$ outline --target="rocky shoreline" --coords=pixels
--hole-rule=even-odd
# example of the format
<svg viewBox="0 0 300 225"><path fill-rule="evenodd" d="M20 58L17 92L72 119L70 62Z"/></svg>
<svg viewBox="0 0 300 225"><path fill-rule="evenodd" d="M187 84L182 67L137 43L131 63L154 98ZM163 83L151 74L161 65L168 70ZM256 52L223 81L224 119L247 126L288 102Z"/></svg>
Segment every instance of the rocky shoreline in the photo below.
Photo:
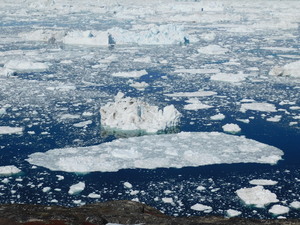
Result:
<svg viewBox="0 0 300 225"><path fill-rule="evenodd" d="M68 208L57 206L27 205L18 204L2 205L0 207L0 225L15 225L19 224L26 225L83 225L126 224L168 225L208 225L212 224L217 225L231 225L235 224L242 225L254 225L258 224L271 225L300 225L300 219L263 220L238 218L227 218L214 216L200 217L173 217L165 215L158 210L144 204L136 202L124 200L119 201L113 201L93 204L72 208Z"/></svg>

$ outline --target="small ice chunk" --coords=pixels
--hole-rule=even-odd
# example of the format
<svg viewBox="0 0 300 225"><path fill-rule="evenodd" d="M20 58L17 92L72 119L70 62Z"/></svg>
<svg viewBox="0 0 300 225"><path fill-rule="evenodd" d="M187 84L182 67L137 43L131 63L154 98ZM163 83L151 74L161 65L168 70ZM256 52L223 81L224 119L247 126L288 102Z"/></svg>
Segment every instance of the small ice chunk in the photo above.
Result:
<svg viewBox="0 0 300 225"><path fill-rule="evenodd" d="M49 192L51 189L51 187L44 187L42 190L44 193Z"/></svg>
<svg viewBox="0 0 300 225"><path fill-rule="evenodd" d="M163 199L162 197L162 201L165 203L174 204L173 198L168 197L164 197Z"/></svg>
<svg viewBox="0 0 300 225"><path fill-rule="evenodd" d="M229 123L231 124L227 124L223 126L222 127L222 128L224 132L233 133L233 134L241 132L241 128L236 124L235 124Z"/></svg>
<svg viewBox="0 0 300 225"><path fill-rule="evenodd" d="M145 88L149 86L149 84L143 81L144 82L134 82L130 84L130 86L136 88L137 90L141 90L141 91L145 89Z"/></svg>
<svg viewBox="0 0 300 225"><path fill-rule="evenodd" d="M269 185L275 185L279 182L276 181L264 179L254 179L248 182L251 183L249 184L256 185L264 186Z"/></svg>
<svg viewBox="0 0 300 225"><path fill-rule="evenodd" d="M0 176L3 176L16 174L21 172L22 171L15 166L11 165L7 166L0 166Z"/></svg>
<svg viewBox="0 0 300 225"><path fill-rule="evenodd" d="M290 211L289 207L284 206L276 204L277 205L273 205L269 210L269 212L275 215L279 215L288 213Z"/></svg>
<svg viewBox="0 0 300 225"><path fill-rule="evenodd" d="M217 94L217 92L211 91L198 90L200 91L190 92L180 92L169 94L165 94L166 96L173 97L205 97L215 95Z"/></svg>
<svg viewBox="0 0 300 225"><path fill-rule="evenodd" d="M263 112L275 112L277 111L275 106L273 104L261 102L262 103L255 102L251 102L253 103L243 103L241 106L240 111L244 113L248 110L258 111Z"/></svg>
<svg viewBox="0 0 300 225"><path fill-rule="evenodd" d="M300 201L295 201L291 203L290 202L290 207L294 208L295 209L300 209Z"/></svg>
<svg viewBox="0 0 300 225"><path fill-rule="evenodd" d="M124 77L129 78L127 77L134 78L138 78L142 76L146 75L149 73L145 70L138 70L140 71L135 71L121 72L113 73L112 76L117 77Z"/></svg>
<svg viewBox="0 0 300 225"><path fill-rule="evenodd" d="M202 186L198 186L196 189L196 190L201 191L202 191L206 190L206 187Z"/></svg>
<svg viewBox="0 0 300 225"><path fill-rule="evenodd" d="M133 187L131 183L127 182L123 182L125 183L123 184L125 188L131 189Z"/></svg>
<svg viewBox="0 0 300 225"><path fill-rule="evenodd" d="M80 182L71 186L70 187L69 191L67 192L71 195L77 194L81 192L85 189L85 184L84 182Z"/></svg>
<svg viewBox="0 0 300 225"><path fill-rule="evenodd" d="M262 186L254 186L256 187L248 188L243 188L236 191L236 193L238 196L245 204L250 205L254 205L255 207L262 208L266 205L270 204L271 203L275 203L279 201L277 198L276 194L275 194L268 190L264 189L264 187Z"/></svg>
<svg viewBox="0 0 300 225"><path fill-rule="evenodd" d="M235 217L241 215L241 212L236 210L230 209L229 208L226 212L226 213L228 216L229 217Z"/></svg>
<svg viewBox="0 0 300 225"><path fill-rule="evenodd" d="M91 124L92 124L92 120L88 120L86 121L85 121L73 124L74 127L81 128L86 127Z"/></svg>
<svg viewBox="0 0 300 225"><path fill-rule="evenodd" d="M91 193L87 196L90 198L96 199L101 197L101 195L95 193Z"/></svg>
<svg viewBox="0 0 300 225"><path fill-rule="evenodd" d="M157 106L152 106L138 99L129 97L123 98L124 94L119 92L115 98L115 102L107 104L100 109L101 119L101 124L103 127L107 127L111 129L117 129L130 131L131 130L143 130L150 133L154 133L160 130L164 130L170 127L175 127L179 122L181 115L177 109L172 105L167 106L160 110Z"/></svg>
<svg viewBox="0 0 300 225"><path fill-rule="evenodd" d="M221 73L217 73L219 74L212 75L210 79L212 80L219 81L227 82L238 83L244 81L248 75L246 74L231 74Z"/></svg>
<svg viewBox="0 0 300 225"><path fill-rule="evenodd" d="M192 206L191 207L192 210L198 211L202 211L206 213L210 213L212 211L212 207L198 203Z"/></svg>
<svg viewBox="0 0 300 225"><path fill-rule="evenodd" d="M218 45L207 45L209 46L202 47L198 49L198 52L203 54L214 55L219 55L227 53L229 50L226 48L224 48Z"/></svg>
<svg viewBox="0 0 300 225"><path fill-rule="evenodd" d="M270 122L279 122L281 120L282 116L280 115L276 115L273 117L267 118L266 120Z"/></svg>
<svg viewBox="0 0 300 225"><path fill-rule="evenodd" d="M23 132L23 128L19 127L14 127L4 126L0 126L0 135L3 134L19 134Z"/></svg>
<svg viewBox="0 0 300 225"><path fill-rule="evenodd" d="M221 113L219 113L215 115L210 117L211 120L221 120L225 119L225 115Z"/></svg>
<svg viewBox="0 0 300 225"><path fill-rule="evenodd" d="M64 180L64 176L60 175L56 175L57 178L60 182L60 180Z"/></svg>

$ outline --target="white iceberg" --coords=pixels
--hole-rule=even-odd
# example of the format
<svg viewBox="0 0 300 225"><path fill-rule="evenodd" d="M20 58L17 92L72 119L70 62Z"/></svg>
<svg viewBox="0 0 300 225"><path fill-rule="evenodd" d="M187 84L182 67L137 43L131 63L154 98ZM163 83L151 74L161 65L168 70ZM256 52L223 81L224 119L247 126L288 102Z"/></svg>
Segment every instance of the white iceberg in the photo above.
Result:
<svg viewBox="0 0 300 225"><path fill-rule="evenodd" d="M269 212L275 215L279 215L288 213L290 211L289 207L284 206L280 205L276 204L278 205L273 205L269 210Z"/></svg>
<svg viewBox="0 0 300 225"><path fill-rule="evenodd" d="M192 206L191 207L192 210L198 211L202 211L206 213L210 213L212 211L212 207L198 203Z"/></svg>
<svg viewBox="0 0 300 225"><path fill-rule="evenodd" d="M85 184L84 182L80 182L76 184L70 186L68 193L71 195L73 195L77 194L81 192L85 189Z"/></svg>
<svg viewBox="0 0 300 225"><path fill-rule="evenodd" d="M22 171L15 166L11 165L7 166L0 166L0 176L11 175L16 174L21 172Z"/></svg>
<svg viewBox="0 0 300 225"><path fill-rule="evenodd" d="M255 207L262 208L266 205L270 204L271 203L275 203L279 201L277 198L276 194L275 194L268 190L264 189L264 187L262 186L254 186L256 187L248 188L243 188L236 191L236 193L238 196L245 204L250 205L254 205Z"/></svg>
<svg viewBox="0 0 300 225"><path fill-rule="evenodd" d="M104 106L100 108L101 120L101 126L106 127L113 129L129 131L136 130L142 130L150 133L154 133L160 130L164 130L170 127L175 127L179 123L181 115L177 109L172 105L167 106L160 110L157 106L152 106L140 100L135 98L125 97L123 93L119 92L115 98L115 102L109 103Z"/></svg>
<svg viewBox="0 0 300 225"><path fill-rule="evenodd" d="M49 68L49 67L46 63L38 62L34 62L29 60L25 60L19 59L21 60L11 60L7 62L3 67L12 71L21 72L43 72L48 70Z"/></svg>
<svg viewBox="0 0 300 225"><path fill-rule="evenodd" d="M282 67L276 66L271 69L269 73L269 75L280 76L289 76L296 77L300 78L300 60L298 61L297 61L287 64Z"/></svg>
<svg viewBox="0 0 300 225"><path fill-rule="evenodd" d="M233 134L241 132L241 128L236 124L229 123L231 124L226 124L222 126L223 131L226 132L233 133Z"/></svg>
<svg viewBox="0 0 300 225"><path fill-rule="evenodd" d="M300 201L295 201L291 203L290 202L290 207L294 208L295 209L300 209Z"/></svg>
<svg viewBox="0 0 300 225"><path fill-rule="evenodd" d="M241 104L241 106L240 111L244 113L248 110L258 111L263 112L277 112L275 105L273 104L261 102L262 103L257 102L253 102L251 103L245 103Z"/></svg>
<svg viewBox="0 0 300 225"><path fill-rule="evenodd" d="M149 135L116 140L98 145L86 147L66 148L50 150L46 152L39 152L29 155L28 162L32 164L45 167L55 171L79 172L83 173L95 171L117 171L121 169L136 168L154 169L157 168L180 168L190 166L197 166L228 163L263 163L274 164L281 159L283 152L277 148L243 137L214 132L210 133L202 132L182 132L177 134Z"/></svg>

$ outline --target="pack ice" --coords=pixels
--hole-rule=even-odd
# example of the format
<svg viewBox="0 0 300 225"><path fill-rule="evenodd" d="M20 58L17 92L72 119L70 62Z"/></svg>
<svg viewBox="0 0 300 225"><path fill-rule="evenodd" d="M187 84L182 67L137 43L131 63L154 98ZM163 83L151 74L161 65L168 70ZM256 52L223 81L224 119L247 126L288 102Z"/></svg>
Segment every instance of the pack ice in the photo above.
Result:
<svg viewBox="0 0 300 225"><path fill-rule="evenodd" d="M164 130L169 127L175 127L179 122L181 115L177 109L172 105L167 106L162 109L156 106L152 106L140 100L135 98L125 97L123 93L119 92L115 98L115 102L109 103L104 106L100 108L101 120L101 125L108 128L120 130L143 130L150 133L154 133L160 130Z"/></svg>
<svg viewBox="0 0 300 225"><path fill-rule="evenodd" d="M190 166L197 166L227 163L261 163L274 164L281 159L283 152L277 148L243 137L216 132L182 132L177 134L149 135L124 139L119 139L98 145L85 147L54 149L43 153L39 152L29 155L28 162L32 164L45 167L55 171L79 172L84 173L95 171L100 171L104 172L111 171L117 171L121 169L136 168L154 169L155 168L180 168Z"/></svg>
<svg viewBox="0 0 300 225"><path fill-rule="evenodd" d="M296 77L300 78L300 60L298 61L297 61L287 64L282 67L277 66L273 67L269 73L269 75L282 76L289 76Z"/></svg>

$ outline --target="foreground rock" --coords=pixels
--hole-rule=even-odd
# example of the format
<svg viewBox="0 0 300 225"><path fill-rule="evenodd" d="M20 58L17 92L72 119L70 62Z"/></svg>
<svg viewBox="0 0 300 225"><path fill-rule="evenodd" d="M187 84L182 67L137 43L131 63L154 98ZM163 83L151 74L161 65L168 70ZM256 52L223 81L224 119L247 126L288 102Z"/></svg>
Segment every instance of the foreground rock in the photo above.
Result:
<svg viewBox="0 0 300 225"><path fill-rule="evenodd" d="M292 225L296 225L300 224L300 219L278 220L261 220L237 218L227 218L211 216L209 217L191 217L185 218L171 217L163 214L159 211L153 208L137 202L122 200L88 205L75 208L67 208L56 206L26 205L19 205L15 204L11 205L2 205L0 208L0 225L18 225L16 224L28 225L102 225L110 223L119 224L124 224L175 225L190 225L194 224L205 225L211 224L220 225L234 224L245 225L267 224L268 225L283 225L287 224Z"/></svg>

